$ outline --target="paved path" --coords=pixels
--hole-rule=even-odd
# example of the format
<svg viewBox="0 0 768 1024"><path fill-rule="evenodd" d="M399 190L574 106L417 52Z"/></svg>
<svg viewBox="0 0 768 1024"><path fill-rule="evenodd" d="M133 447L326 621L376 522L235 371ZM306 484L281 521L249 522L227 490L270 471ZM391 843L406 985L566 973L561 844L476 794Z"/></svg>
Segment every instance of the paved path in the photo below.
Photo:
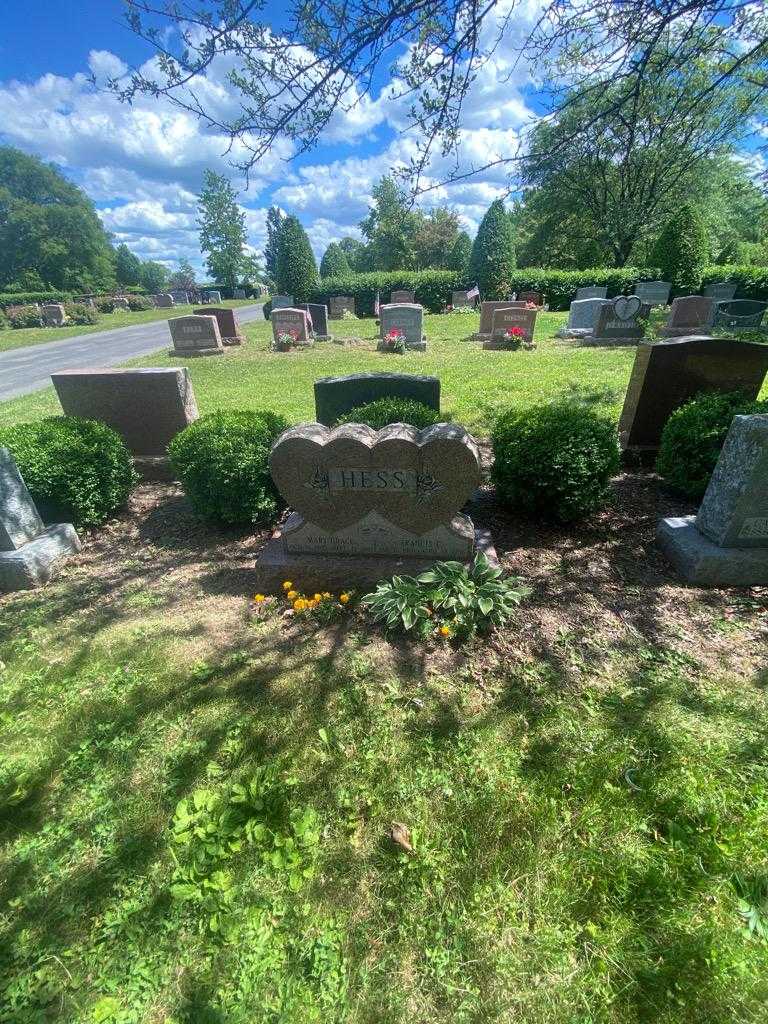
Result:
<svg viewBox="0 0 768 1024"><path fill-rule="evenodd" d="M133 358L170 347L170 335L166 320L157 321L76 336L0 353L0 401L33 392L49 386L51 372L68 369L115 366ZM236 316L243 323L263 319L263 306L259 304L236 307Z"/></svg>

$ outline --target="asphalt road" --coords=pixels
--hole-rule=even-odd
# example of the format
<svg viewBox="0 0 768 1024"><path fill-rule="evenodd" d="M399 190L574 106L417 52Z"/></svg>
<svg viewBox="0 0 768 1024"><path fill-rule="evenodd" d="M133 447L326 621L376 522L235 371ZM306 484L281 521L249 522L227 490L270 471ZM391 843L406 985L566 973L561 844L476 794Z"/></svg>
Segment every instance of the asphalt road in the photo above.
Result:
<svg viewBox="0 0 768 1024"><path fill-rule="evenodd" d="M172 347L166 319L153 322L91 333L0 353L0 401L37 391L50 385L50 373L60 370L116 366L132 358ZM237 307L236 318L243 323L263 319L262 304Z"/></svg>

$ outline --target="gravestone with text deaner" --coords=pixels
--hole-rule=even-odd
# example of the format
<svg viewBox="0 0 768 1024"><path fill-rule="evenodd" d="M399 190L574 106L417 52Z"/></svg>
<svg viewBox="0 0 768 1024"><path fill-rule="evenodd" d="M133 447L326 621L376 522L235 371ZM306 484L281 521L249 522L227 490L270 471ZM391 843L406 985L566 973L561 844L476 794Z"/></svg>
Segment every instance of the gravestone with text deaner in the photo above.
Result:
<svg viewBox="0 0 768 1024"><path fill-rule="evenodd" d="M643 342L638 346L619 424L622 448L640 451L654 451L658 448L663 429L671 413L696 395L706 392L741 392L750 400L758 396L768 369L768 346L731 339L694 336L660 341L655 343Z"/></svg>
<svg viewBox="0 0 768 1024"><path fill-rule="evenodd" d="M244 339L238 323L234 309L223 307L208 306L193 310L195 315L212 316L216 318L223 344L227 346L238 346L242 344Z"/></svg>
<svg viewBox="0 0 768 1024"><path fill-rule="evenodd" d="M768 586L768 415L736 415L733 420L697 515L662 519L657 531L657 541L685 580L698 585L718 587L732 586L747 587Z"/></svg>
<svg viewBox="0 0 768 1024"><path fill-rule="evenodd" d="M627 345L636 344L643 338L651 310L649 305L643 303L638 296L620 296L612 300L604 301L599 311L593 332L578 339L581 345L596 346Z"/></svg>
<svg viewBox="0 0 768 1024"><path fill-rule="evenodd" d="M408 350L426 351L426 339L423 333L423 306L416 304L408 304L402 303L384 305L380 307L380 340L377 348L382 350L386 348L385 338L393 330L400 331L405 337L405 345Z"/></svg>
<svg viewBox="0 0 768 1024"><path fill-rule="evenodd" d="M345 312L355 315L355 301L353 297L347 296L330 296L330 319L335 320L342 319Z"/></svg>
<svg viewBox="0 0 768 1024"><path fill-rule="evenodd" d="M669 301L669 297L672 286L670 282L660 281L637 282L634 289L634 294L640 298L643 303L653 307L659 305L667 305Z"/></svg>
<svg viewBox="0 0 768 1024"><path fill-rule="evenodd" d="M73 525L66 523L45 526L29 493L10 451L0 446L0 592L10 592L35 587L48 582L55 566L63 557L81 550L81 544Z"/></svg>
<svg viewBox="0 0 768 1024"><path fill-rule="evenodd" d="M224 349L216 318L208 315L189 315L168 319L168 324L174 348L168 353L172 355L197 356L220 355L224 354Z"/></svg>
<svg viewBox="0 0 768 1024"><path fill-rule="evenodd" d="M382 398L396 398L417 401L440 413L440 380L433 376L384 372L376 373L365 372L342 376L319 378L314 385L316 421L327 426L333 426L340 417L361 406Z"/></svg>
<svg viewBox="0 0 768 1024"><path fill-rule="evenodd" d="M324 341L333 340L328 329L328 309L324 304L316 303L301 304L298 308L308 312L311 320L312 330L316 339Z"/></svg>
<svg viewBox="0 0 768 1024"><path fill-rule="evenodd" d="M537 313L536 309L519 308L514 307L496 310L493 315L491 337L483 343L483 348L491 350L501 350L519 347L521 343L529 344L533 342ZM514 332L512 338L507 335L509 331Z"/></svg>
<svg viewBox="0 0 768 1024"><path fill-rule="evenodd" d="M711 325L714 313L714 303L711 298L697 295L674 298L666 324L662 327L659 333L664 337L680 337L708 333Z"/></svg>
<svg viewBox="0 0 768 1024"><path fill-rule="evenodd" d="M574 338L585 337L592 334L598 320L599 314L606 300L599 297L575 299L570 305L568 323L556 333L556 337L567 338Z"/></svg>

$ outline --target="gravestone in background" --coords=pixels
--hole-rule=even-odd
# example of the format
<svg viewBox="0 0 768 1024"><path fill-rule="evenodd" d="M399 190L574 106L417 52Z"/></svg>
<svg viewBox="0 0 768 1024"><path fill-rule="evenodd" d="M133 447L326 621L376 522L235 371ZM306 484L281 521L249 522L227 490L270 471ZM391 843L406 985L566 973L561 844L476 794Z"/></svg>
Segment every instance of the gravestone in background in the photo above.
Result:
<svg viewBox="0 0 768 1024"><path fill-rule="evenodd" d="M187 315L167 320L174 348L168 353L173 356L181 355L192 356L223 355L224 350L216 318L208 315Z"/></svg>
<svg viewBox="0 0 768 1024"><path fill-rule="evenodd" d="M467 293L468 290L454 290L452 293L451 305L455 308L460 307L471 307L473 303L473 300L469 299Z"/></svg>
<svg viewBox="0 0 768 1024"><path fill-rule="evenodd" d="M612 300L604 301L599 310L593 333L580 337L579 344L589 346L604 346L637 344L643 337L651 310L649 305L643 303L638 296L620 296Z"/></svg>
<svg viewBox="0 0 768 1024"><path fill-rule="evenodd" d="M480 324L477 334L473 335L474 340L490 340L493 326L493 315L497 310L513 308L513 300L492 300L480 302Z"/></svg>
<svg viewBox="0 0 768 1024"><path fill-rule="evenodd" d="M172 295L168 293L158 294L153 296L153 301L156 308L173 308L175 304L175 301Z"/></svg>
<svg viewBox="0 0 768 1024"><path fill-rule="evenodd" d="M575 299L574 301L579 301L587 299L607 299L607 286L589 286L577 288Z"/></svg>
<svg viewBox="0 0 768 1024"><path fill-rule="evenodd" d="M293 297L286 295L277 295L272 297L271 306L272 311L282 308L295 308Z"/></svg>
<svg viewBox="0 0 768 1024"><path fill-rule="evenodd" d="M405 342L407 350L426 351L426 339L423 333L423 306L416 304L402 304L387 304L380 307L380 340L378 348L384 350L383 340L391 330L397 329L405 335Z"/></svg>
<svg viewBox="0 0 768 1024"><path fill-rule="evenodd" d="M205 294L206 303L215 304L221 303L222 300L220 291L216 290L208 290Z"/></svg>
<svg viewBox="0 0 768 1024"><path fill-rule="evenodd" d="M66 316L64 306L59 303L43 304L40 308L42 321L44 326L62 326L66 320Z"/></svg>
<svg viewBox="0 0 768 1024"><path fill-rule="evenodd" d="M122 296L116 296L112 298L113 305L115 309L120 309L125 311L129 311L130 307L129 302L127 298Z"/></svg>
<svg viewBox="0 0 768 1024"><path fill-rule="evenodd" d="M142 477L155 479L168 477L167 448L174 436L199 417L188 369L181 367L169 368L105 369L65 370L51 374L52 381L65 415L94 419L107 424L121 435L134 458Z"/></svg>
<svg viewBox="0 0 768 1024"><path fill-rule="evenodd" d="M330 296L330 320L342 319L345 311L355 314L355 301L353 297L345 296Z"/></svg>
<svg viewBox="0 0 768 1024"><path fill-rule="evenodd" d="M735 296L738 284L730 282L719 282L707 285L704 289L704 296L711 298L715 303L732 300Z"/></svg>
<svg viewBox="0 0 768 1024"><path fill-rule="evenodd" d="M408 290L392 290L389 304L415 304L415 292Z"/></svg>
<svg viewBox="0 0 768 1024"><path fill-rule="evenodd" d="M669 296L671 289L671 283L662 281L651 281L647 282L636 282L634 290L634 294L640 298L643 303L652 307L659 305L667 305L669 301Z"/></svg>
<svg viewBox="0 0 768 1024"><path fill-rule="evenodd" d="M698 295L677 297L673 300L666 324L659 330L662 337L681 337L708 333L714 316L714 303L711 298Z"/></svg>
<svg viewBox="0 0 768 1024"><path fill-rule="evenodd" d="M454 424L438 424L420 431L406 424L393 424L377 432L361 424L347 424L331 430L315 422L288 429L276 440L270 455L270 470L275 484L293 512L270 542L257 563L260 587L277 590L284 578L298 579L319 589L368 585L397 573L415 574L439 559L454 559L469 564L477 548L476 533L471 520L459 512L481 481L478 445L462 426Z"/></svg>
<svg viewBox="0 0 768 1024"><path fill-rule="evenodd" d="M619 424L622 448L652 452L658 448L663 428L672 412L690 399L703 392L741 392L749 399L755 399L759 393L768 368L768 346L728 339L693 336L679 339L668 339L654 343L644 342L638 346Z"/></svg>
<svg viewBox="0 0 768 1024"><path fill-rule="evenodd" d="M556 333L556 337L567 338L575 338L584 337L592 334L597 323L600 311L607 300L599 297L588 297L574 300L570 305L568 323Z"/></svg>
<svg viewBox="0 0 768 1024"><path fill-rule="evenodd" d="M657 531L657 541L686 581L703 586L732 586L747 587L768 585L768 415L736 415L733 420L697 516L668 518L661 521Z"/></svg>
<svg viewBox="0 0 768 1024"><path fill-rule="evenodd" d="M281 308L277 310L273 310L271 318L273 334L273 339L276 343L280 333L291 331L296 332L296 339L295 344L301 347L307 347L313 345L312 329L309 314L306 310L297 308Z"/></svg>
<svg viewBox="0 0 768 1024"><path fill-rule="evenodd" d="M732 300L725 302L720 302L716 307L713 322L713 329L727 330L733 332L762 330L763 320L768 304L754 300Z"/></svg>
<svg viewBox="0 0 768 1024"><path fill-rule="evenodd" d="M46 528L28 491L10 452L0 446L0 592L10 592L34 587L45 583L50 579L54 566L64 557L80 550L82 545L72 524L56 524Z"/></svg>
<svg viewBox="0 0 768 1024"><path fill-rule="evenodd" d="M297 307L309 313L311 319L312 329L316 339L326 341L333 339L328 330L328 309L324 304L314 303L308 303Z"/></svg>
<svg viewBox="0 0 768 1024"><path fill-rule="evenodd" d="M175 304L189 304L190 298L188 291L181 289L171 289L169 293L173 297Z"/></svg>
<svg viewBox="0 0 768 1024"><path fill-rule="evenodd" d="M314 390L317 422L331 427L341 416L360 406L382 398L394 398L415 400L440 413L440 381L437 377L400 373L359 373L345 376L321 378L314 383Z"/></svg>
<svg viewBox="0 0 768 1024"><path fill-rule="evenodd" d="M522 291L518 296L518 300L527 303L532 303L538 307L543 306L543 297L541 293L536 291Z"/></svg>
<svg viewBox="0 0 768 1024"><path fill-rule="evenodd" d="M236 300L242 300L246 299L246 293L244 289L236 288L233 292L233 298Z"/></svg>
<svg viewBox="0 0 768 1024"><path fill-rule="evenodd" d="M483 349L500 350L519 347L520 342L532 343L534 335L537 311L524 308L513 307L493 311L491 338L483 342ZM519 342L510 341L504 333L511 328L518 328L524 332Z"/></svg>
<svg viewBox="0 0 768 1024"><path fill-rule="evenodd" d="M212 316L216 318L223 344L227 346L238 346L242 344L244 339L233 309L224 307L207 306L193 311L195 315Z"/></svg>

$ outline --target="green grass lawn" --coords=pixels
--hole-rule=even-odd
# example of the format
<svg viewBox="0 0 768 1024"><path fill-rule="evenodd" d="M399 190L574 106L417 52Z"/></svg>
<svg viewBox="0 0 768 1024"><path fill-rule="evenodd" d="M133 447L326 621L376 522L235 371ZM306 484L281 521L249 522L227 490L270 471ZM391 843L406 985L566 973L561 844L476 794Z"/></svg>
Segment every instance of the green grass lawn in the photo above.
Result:
<svg viewBox="0 0 768 1024"><path fill-rule="evenodd" d="M179 305L171 309L153 309L136 312L118 310L110 314L101 314L99 323L95 325L62 327L58 328L0 329L0 352L26 347L75 336L122 327L168 319L171 316L190 314L195 307L191 305ZM225 300L221 305L231 307L250 304L255 300Z"/></svg>

